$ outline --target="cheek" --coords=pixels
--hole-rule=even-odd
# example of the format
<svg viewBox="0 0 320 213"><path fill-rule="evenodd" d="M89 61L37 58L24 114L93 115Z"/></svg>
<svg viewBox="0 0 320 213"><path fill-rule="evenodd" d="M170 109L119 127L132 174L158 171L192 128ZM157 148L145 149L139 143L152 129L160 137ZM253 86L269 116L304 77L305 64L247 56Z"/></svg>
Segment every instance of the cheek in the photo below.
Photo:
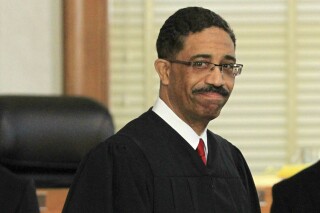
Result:
<svg viewBox="0 0 320 213"><path fill-rule="evenodd" d="M177 70L173 70L170 74L170 85L171 89L170 90L175 93L175 96L177 96L181 98L188 98L188 96L192 95L192 89L199 85L204 80L200 77L202 76L197 75L194 73L189 69L175 69Z"/></svg>
<svg viewBox="0 0 320 213"><path fill-rule="evenodd" d="M235 79L231 80L228 82L226 82L226 86L230 93L231 93L234 87L234 80Z"/></svg>
<svg viewBox="0 0 320 213"><path fill-rule="evenodd" d="M181 89L179 90L186 89L188 86L188 80L190 79L187 74L187 73L183 71L185 70L179 70L179 71L172 74L171 77L170 82L171 86L177 89Z"/></svg>
<svg viewBox="0 0 320 213"><path fill-rule="evenodd" d="M182 102L180 101L184 102L187 101L184 99L188 99L191 94L192 96L192 92L193 84L192 79L187 75L183 76L175 76L173 77L171 83L170 81L171 89L170 88L172 96L175 96L175 101Z"/></svg>
<svg viewBox="0 0 320 213"><path fill-rule="evenodd" d="M233 82L228 85L227 86L230 92L231 93L233 89L234 85L234 81L231 81Z"/></svg>

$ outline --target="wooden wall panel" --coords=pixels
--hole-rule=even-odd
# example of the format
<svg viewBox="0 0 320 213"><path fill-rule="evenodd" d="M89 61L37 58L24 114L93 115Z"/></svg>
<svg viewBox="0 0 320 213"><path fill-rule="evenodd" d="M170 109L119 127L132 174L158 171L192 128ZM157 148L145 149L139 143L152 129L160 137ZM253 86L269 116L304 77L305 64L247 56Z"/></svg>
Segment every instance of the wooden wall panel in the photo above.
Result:
<svg viewBox="0 0 320 213"><path fill-rule="evenodd" d="M107 27L107 0L95 0L91 1L83 0L65 0L63 1L64 39L64 94L69 95L78 95L87 96L92 98L107 105L108 101L108 78Z"/></svg>

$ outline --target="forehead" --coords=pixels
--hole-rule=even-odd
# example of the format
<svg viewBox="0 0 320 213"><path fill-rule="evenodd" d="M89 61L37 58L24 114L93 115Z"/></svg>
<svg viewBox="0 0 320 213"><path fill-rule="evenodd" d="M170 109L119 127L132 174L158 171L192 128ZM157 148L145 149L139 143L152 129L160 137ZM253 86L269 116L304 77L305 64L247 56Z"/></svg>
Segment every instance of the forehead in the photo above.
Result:
<svg viewBox="0 0 320 213"><path fill-rule="evenodd" d="M204 54L209 55L213 57L223 56L227 55L235 57L235 51L234 44L228 33L221 29L216 27L212 27L203 30L203 31L191 34L185 37L184 42L184 46L178 55L182 55L186 56L187 55L190 57L194 55Z"/></svg>

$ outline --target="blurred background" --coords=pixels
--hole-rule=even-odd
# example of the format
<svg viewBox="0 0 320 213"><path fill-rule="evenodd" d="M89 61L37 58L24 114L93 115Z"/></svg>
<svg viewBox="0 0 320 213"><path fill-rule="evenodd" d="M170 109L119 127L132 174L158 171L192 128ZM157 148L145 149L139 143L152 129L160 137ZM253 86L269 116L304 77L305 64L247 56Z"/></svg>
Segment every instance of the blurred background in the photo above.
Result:
<svg viewBox="0 0 320 213"><path fill-rule="evenodd" d="M209 8L221 15L230 23L237 37L237 62L244 64L243 73L237 77L235 87L232 95L219 117L210 123L210 129L226 138L240 149L246 158L250 168L255 175L276 173L287 164L311 163L319 159L320 151L320 106L320 1L316 0L155 0L113 0L103 1L103 15L94 11L85 16L93 19L96 14L105 18L105 22L97 19L88 23L82 20L82 13L91 5L77 4L85 1L41 0L0 0L0 95L14 94L57 95L71 94L66 82L72 85L84 80L78 77L78 66L85 62L93 66L97 63L93 60L87 61L81 57L74 61L71 67L68 60L80 53L76 49L89 44L80 39L76 31L85 23L87 30L84 35L95 34L94 27L100 24L104 30L106 42L96 48L82 50L82 56L92 56L99 51L104 53L105 66L102 66L102 75L98 76L99 82L93 84L105 84L105 99L100 97L111 112L117 130L152 106L158 94L159 80L152 64L156 58L155 43L159 29L167 17L181 7L190 6L200 6ZM67 20L66 12L72 15L72 11L78 11L73 37L65 33L74 25ZM90 76L96 70L84 69L85 76ZM71 44L75 51L70 53L66 47Z"/></svg>

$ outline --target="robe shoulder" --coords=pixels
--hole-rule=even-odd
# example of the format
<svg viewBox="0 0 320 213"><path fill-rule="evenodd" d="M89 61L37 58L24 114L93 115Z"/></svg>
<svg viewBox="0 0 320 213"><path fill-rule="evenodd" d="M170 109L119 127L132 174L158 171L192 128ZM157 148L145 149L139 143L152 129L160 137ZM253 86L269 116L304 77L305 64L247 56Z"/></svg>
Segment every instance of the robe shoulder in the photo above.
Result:
<svg viewBox="0 0 320 213"><path fill-rule="evenodd" d="M34 213L39 213L39 208L36 195L36 191L34 183L31 179L24 178L19 176L0 165L0 193L1 197L0 202L0 206L1 212Z"/></svg>
<svg viewBox="0 0 320 213"><path fill-rule="evenodd" d="M127 137L120 135L114 135L106 141L100 144L88 153L85 158L81 161L72 185L69 192L64 206L63 213L80 212L85 212L96 213L104 212L108 213L115 212L115 209L132 209L132 212L147 212L149 202L144 202L151 197L152 190L151 183L151 171L147 161L138 146L133 143Z"/></svg>

